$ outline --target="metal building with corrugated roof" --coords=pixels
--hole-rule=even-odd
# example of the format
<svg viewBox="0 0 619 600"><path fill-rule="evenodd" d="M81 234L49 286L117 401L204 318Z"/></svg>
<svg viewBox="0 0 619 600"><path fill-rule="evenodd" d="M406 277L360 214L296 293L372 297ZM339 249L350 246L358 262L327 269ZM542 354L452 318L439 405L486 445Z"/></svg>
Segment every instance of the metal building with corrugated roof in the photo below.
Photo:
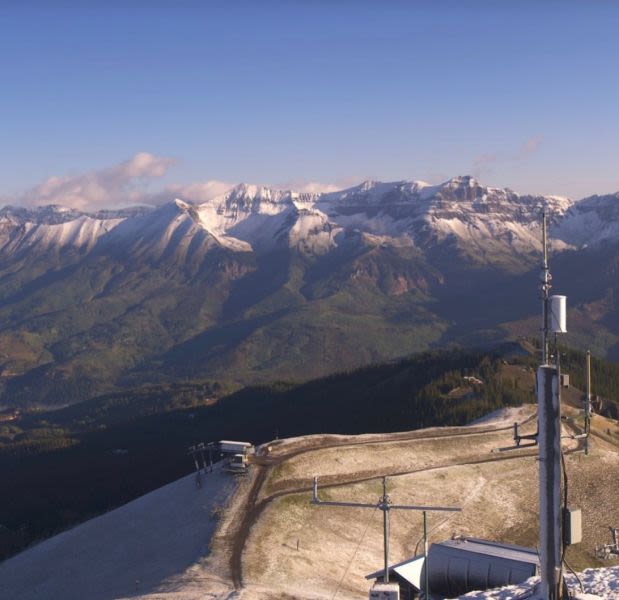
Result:
<svg viewBox="0 0 619 600"><path fill-rule="evenodd" d="M460 537L431 545L428 555L428 576L430 591L434 598L453 598L475 590L485 590L520 583L539 573L539 559L537 551L534 549L473 538ZM389 567L390 577L399 583L402 600L413 600L422 588L425 575L424 556L417 556ZM366 578L382 580L383 570L371 574Z"/></svg>

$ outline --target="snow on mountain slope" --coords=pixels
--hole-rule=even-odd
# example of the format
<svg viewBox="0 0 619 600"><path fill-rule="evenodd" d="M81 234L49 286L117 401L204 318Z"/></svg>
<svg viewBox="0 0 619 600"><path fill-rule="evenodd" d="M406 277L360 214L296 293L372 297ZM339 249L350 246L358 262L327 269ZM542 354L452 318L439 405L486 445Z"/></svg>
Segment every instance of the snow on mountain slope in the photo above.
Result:
<svg viewBox="0 0 619 600"><path fill-rule="evenodd" d="M572 244L582 247L596 244L605 241L619 239L619 192L609 195L588 197L574 204L566 214L564 219L560 223L555 235L564 240L570 240Z"/></svg>
<svg viewBox="0 0 619 600"><path fill-rule="evenodd" d="M336 245L336 235L341 232L343 228L329 221L328 216L316 209L303 209L297 211L297 217L294 224L290 229L288 236L288 245L292 247L294 246L311 254L319 255L327 252Z"/></svg>
<svg viewBox="0 0 619 600"><path fill-rule="evenodd" d="M188 260L199 263L210 249L222 246L219 240L203 227L194 206L176 198L173 202L158 207L143 215L126 219L105 237L101 239L100 245L101 249L110 249L115 252L123 252L135 258L148 256L155 260L171 258L179 265Z"/></svg>
<svg viewBox="0 0 619 600"><path fill-rule="evenodd" d="M53 247L63 247L70 246L86 250L90 250L101 236L110 231L124 219L112 219L100 220L85 216L81 216L74 220L58 224L46 225L27 223L23 227L21 236L9 238L2 247L2 251L19 251L23 246L44 251Z"/></svg>
<svg viewBox="0 0 619 600"><path fill-rule="evenodd" d="M192 579L201 577L202 562L209 553L209 542L217 524L215 513L227 504L237 486L236 479L217 467L203 478L202 488L196 488L193 475L189 475L141 497L123 506L53 537L0 564L0 598L25 600L47 598L70 600L105 600L173 590L177 578L190 588ZM198 584L195 598L203 597L204 589Z"/></svg>
<svg viewBox="0 0 619 600"><path fill-rule="evenodd" d="M185 199L177 200L158 208L121 211L103 211L92 215L56 206L33 209L6 207L0 210L0 247L8 251L29 247L73 246L89 250L114 229L114 244L126 235L125 245L153 248L161 254L171 245L198 246L204 250L217 246L240 252L267 251L277 247L295 247L312 254L323 254L338 245L341 232L355 232L380 238L382 244L413 245L423 249L446 243L455 244L468 255L482 262L492 262L497 256L515 254L525 255L540 251L539 215L544 208L550 216L552 245L556 251L619 237L619 195L595 196L577 202L558 196L520 195L509 189L483 186L471 176L459 176L435 186L421 181L380 182L368 181L343 191L320 194L302 193L242 184L202 204L195 205Z"/></svg>
<svg viewBox="0 0 619 600"><path fill-rule="evenodd" d="M561 218L573 203L568 199L550 196L521 196L507 189L485 187L469 176L454 178L438 186L430 186L422 182L399 182L391 184L377 184L369 182L340 194L332 194L320 200L330 205L326 213L339 224L361 228L369 233L397 237L406 236L415 244L423 247L452 238L462 243L490 243L521 251L538 250L541 244L539 238L539 214L544 207L556 218Z"/></svg>
<svg viewBox="0 0 619 600"><path fill-rule="evenodd" d="M5 207L0 211L0 253L14 253L24 250L33 249L45 251L51 248L73 247L85 250L91 250L99 238L109 232L128 217L134 215L139 211L104 211L93 215L54 205L33 209Z"/></svg>
<svg viewBox="0 0 619 600"><path fill-rule="evenodd" d="M317 195L297 193L241 184L225 194L200 205L197 209L201 224L223 245L235 250L253 250L269 248L275 244L288 241L290 245L297 245L305 235L315 237L316 225L321 229L330 229L324 223L326 217L317 211L312 211L312 205ZM310 242L310 246L318 251L325 246L329 248L329 239L323 236Z"/></svg>
<svg viewBox="0 0 619 600"><path fill-rule="evenodd" d="M337 232L350 230L381 237L382 243L409 244L426 247L452 238L463 244L483 244L519 252L539 251L539 214L544 207L555 219L561 219L573 204L571 200L555 196L521 196L507 189L484 187L471 177L455 177L440 185L430 185L421 181L407 181L387 183L368 181L347 190L323 194L301 194L254 186L240 185L223 195L197 207L202 225L223 244L233 248L263 249L286 240L290 246L298 246L304 233L310 236L320 235L305 245L315 253L324 252L337 244ZM566 248L567 244L557 240L556 249ZM307 226L311 216L312 226Z"/></svg>

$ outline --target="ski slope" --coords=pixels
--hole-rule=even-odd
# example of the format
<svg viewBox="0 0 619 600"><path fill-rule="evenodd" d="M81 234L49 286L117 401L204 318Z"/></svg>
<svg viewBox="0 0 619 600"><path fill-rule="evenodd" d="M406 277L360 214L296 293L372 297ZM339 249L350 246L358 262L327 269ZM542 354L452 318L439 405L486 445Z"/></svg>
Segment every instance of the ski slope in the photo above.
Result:
<svg viewBox="0 0 619 600"><path fill-rule="evenodd" d="M210 539L217 525L219 509L227 504L236 488L236 479L216 466L214 472L202 477L202 488L196 488L194 474L182 478L112 511L47 540L0 564L0 600L39 600L44 599L73 600L106 600L138 596L155 597L161 593L165 596L176 587L175 581L196 570L208 553Z"/></svg>

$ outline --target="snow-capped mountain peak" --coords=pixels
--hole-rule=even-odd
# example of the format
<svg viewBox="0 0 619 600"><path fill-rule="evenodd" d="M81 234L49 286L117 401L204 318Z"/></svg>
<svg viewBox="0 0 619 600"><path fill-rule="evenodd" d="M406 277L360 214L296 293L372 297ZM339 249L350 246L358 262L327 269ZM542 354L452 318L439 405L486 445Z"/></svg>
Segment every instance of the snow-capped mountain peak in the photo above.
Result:
<svg viewBox="0 0 619 600"><path fill-rule="evenodd" d="M179 209L184 210L188 210L193 208L193 205L188 202L185 201L178 198L175 198L173 202Z"/></svg>
<svg viewBox="0 0 619 600"><path fill-rule="evenodd" d="M452 189L459 189L465 187L473 188L475 187L479 187L478 181L473 177L469 175L462 176L457 176L450 179L441 186L446 187Z"/></svg>
<svg viewBox="0 0 619 600"><path fill-rule="evenodd" d="M186 221L184 239L200 234L210 240L209 244L226 247L234 251L264 251L285 245L303 248L317 254L323 254L339 244L342 232L357 232L369 239L380 239L383 245L414 245L421 249L448 242L480 260L491 261L498 255L515 255L537 253L540 247L539 220L542 209L550 215L551 233L555 249L580 246L610 239L619 239L619 194L590 197L577 202L561 196L521 195L509 189L485 186L471 175L459 175L436 185L418 180L387 182L367 180L356 186L336 192L324 193L302 193L265 186L242 183L203 203L195 204L185 199L177 198L160 208L143 207L121 210L108 210L90 214L59 206L31 208L5 206L0 211L0 247L6 252L29 246L69 245L88 249L120 223L131 221L135 226L123 226L120 231L133 231L132 236L140 237L138 228L148 228L148 236L172 238L171 229Z"/></svg>

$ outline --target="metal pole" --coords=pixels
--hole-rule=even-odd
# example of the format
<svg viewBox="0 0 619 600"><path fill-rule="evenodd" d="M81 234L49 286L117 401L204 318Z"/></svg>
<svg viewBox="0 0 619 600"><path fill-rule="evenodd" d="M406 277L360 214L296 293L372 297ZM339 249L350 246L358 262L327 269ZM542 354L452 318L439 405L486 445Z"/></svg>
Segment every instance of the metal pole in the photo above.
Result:
<svg viewBox="0 0 619 600"><path fill-rule="evenodd" d="M430 597L429 592L429 575L428 552L428 547L427 524L427 512L423 510L423 526L424 548L424 600L429 600Z"/></svg>
<svg viewBox="0 0 619 600"><path fill-rule="evenodd" d="M538 368L537 379L539 434L539 484L540 506L540 545L541 567L541 591L543 600L560 600L559 577L561 562L561 487L560 464L561 449L560 444L560 403L558 374L555 367L543 365Z"/></svg>
<svg viewBox="0 0 619 600"><path fill-rule="evenodd" d="M405 505L392 504L387 492L387 484L386 477L383 477L383 496L379 498L378 503L366 503L331 501L323 501L319 499L318 490L318 477L314 476L313 480L311 504L322 506L330 506L347 507L375 509L378 508L383 511L384 567L383 579L385 583L389 583L389 514L390 510L406 510L423 511L424 515L424 524L425 554L427 557L427 511L454 512L461 512L462 508L452 507ZM429 587L428 582L428 574L426 569L426 591ZM426 600L430 599L428 595Z"/></svg>
<svg viewBox="0 0 619 600"><path fill-rule="evenodd" d="M585 414L585 455L588 455L589 451L589 440L591 413L591 392L592 388L591 383L591 354L590 350L587 350L587 384L586 391Z"/></svg>
<svg viewBox="0 0 619 600"><path fill-rule="evenodd" d="M548 265L547 240L547 224L546 213L542 212L542 234L543 256L543 260L541 278L542 304L542 316L543 320L542 335L542 365L548 364L548 331L549 327L548 318L548 301L550 286L550 282L551 278Z"/></svg>
<svg viewBox="0 0 619 600"><path fill-rule="evenodd" d="M384 582L389 584L389 567L388 563L389 545L389 499L387 495L386 482L386 476L383 479L383 496L381 500L381 505L380 507L383 512L384 545Z"/></svg>

